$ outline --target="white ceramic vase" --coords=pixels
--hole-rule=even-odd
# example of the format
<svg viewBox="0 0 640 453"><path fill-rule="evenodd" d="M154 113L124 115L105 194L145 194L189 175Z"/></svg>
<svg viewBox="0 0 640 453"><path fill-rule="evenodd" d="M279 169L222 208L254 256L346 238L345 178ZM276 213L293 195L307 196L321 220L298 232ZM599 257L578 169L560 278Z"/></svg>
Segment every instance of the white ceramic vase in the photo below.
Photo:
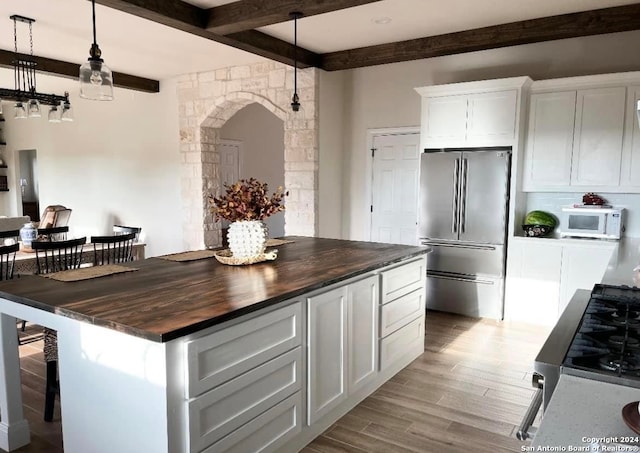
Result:
<svg viewBox="0 0 640 453"><path fill-rule="evenodd" d="M233 256L237 258L246 258L256 256L261 254L265 251L268 232L267 228L264 222L257 220L251 221L238 221L230 223L227 235L229 248Z"/></svg>

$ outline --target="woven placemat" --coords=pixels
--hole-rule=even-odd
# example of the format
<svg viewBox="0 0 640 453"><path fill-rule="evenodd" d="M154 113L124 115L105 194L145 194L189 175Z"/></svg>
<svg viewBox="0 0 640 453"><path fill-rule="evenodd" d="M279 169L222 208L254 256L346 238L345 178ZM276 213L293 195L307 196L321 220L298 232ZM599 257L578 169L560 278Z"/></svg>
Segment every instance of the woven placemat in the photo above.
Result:
<svg viewBox="0 0 640 453"><path fill-rule="evenodd" d="M273 247L278 246L289 243L294 243L294 241L293 240L273 239L268 239L266 242L266 247Z"/></svg>
<svg viewBox="0 0 640 453"><path fill-rule="evenodd" d="M70 282L83 280L106 276L126 272L136 271L139 269L118 265L113 264L109 265L103 265L63 271L47 274L40 274L44 277L64 282Z"/></svg>
<svg viewBox="0 0 640 453"><path fill-rule="evenodd" d="M156 257L163 259L178 262L183 262L203 259L212 258L215 256L215 252L211 250L198 250L194 251L190 251L160 256Z"/></svg>

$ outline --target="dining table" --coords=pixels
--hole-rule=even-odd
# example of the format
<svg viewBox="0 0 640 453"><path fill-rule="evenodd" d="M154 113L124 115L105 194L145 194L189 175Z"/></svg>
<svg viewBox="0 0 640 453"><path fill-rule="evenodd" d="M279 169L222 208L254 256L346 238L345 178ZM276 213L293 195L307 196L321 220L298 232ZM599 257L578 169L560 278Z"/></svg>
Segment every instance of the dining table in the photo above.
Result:
<svg viewBox="0 0 640 453"><path fill-rule="evenodd" d="M14 275L29 274L35 274L37 271L37 267L36 254L34 250L25 248L21 243L20 250L16 254L14 268ZM81 264L91 264L94 262L94 243L85 243L82 249ZM145 259L145 248L146 244L142 242L135 242L133 245L132 254L133 260L136 261ZM102 244L95 244L101 248Z"/></svg>

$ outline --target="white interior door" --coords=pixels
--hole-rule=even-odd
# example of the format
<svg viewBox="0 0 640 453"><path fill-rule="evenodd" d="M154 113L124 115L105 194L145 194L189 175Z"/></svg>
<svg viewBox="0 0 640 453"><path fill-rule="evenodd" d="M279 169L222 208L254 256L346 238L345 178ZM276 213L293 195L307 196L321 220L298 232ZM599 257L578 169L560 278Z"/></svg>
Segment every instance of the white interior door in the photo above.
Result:
<svg viewBox="0 0 640 453"><path fill-rule="evenodd" d="M419 188L419 159L420 151L419 146L420 136L417 132L410 134L384 135L375 135L373 139L372 192L371 221L371 241L412 245L418 245L417 225L418 217L417 211Z"/></svg>
<svg viewBox="0 0 640 453"><path fill-rule="evenodd" d="M224 184L234 184L239 178L240 154L242 143L241 141L233 140L221 140L221 145L219 149L220 159L219 171L220 179L220 186L221 194L224 193ZM224 228L228 227L229 223L226 219L221 219L223 229Z"/></svg>

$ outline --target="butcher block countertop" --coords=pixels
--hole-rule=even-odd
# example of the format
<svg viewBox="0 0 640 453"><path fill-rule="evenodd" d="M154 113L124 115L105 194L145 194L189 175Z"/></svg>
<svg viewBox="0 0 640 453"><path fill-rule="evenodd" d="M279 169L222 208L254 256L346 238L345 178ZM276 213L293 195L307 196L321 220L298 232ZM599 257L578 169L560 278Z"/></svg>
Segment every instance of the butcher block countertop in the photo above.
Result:
<svg viewBox="0 0 640 453"><path fill-rule="evenodd" d="M177 262L155 257L125 264L136 271L71 282L63 282L35 275L22 276L18 279L0 282L0 297L60 315L106 327L157 342L166 342L291 298L428 252L429 247L423 247L303 237L285 237L293 242L278 246L278 256L276 260L245 266L230 266L219 263L215 258L184 262Z"/></svg>

